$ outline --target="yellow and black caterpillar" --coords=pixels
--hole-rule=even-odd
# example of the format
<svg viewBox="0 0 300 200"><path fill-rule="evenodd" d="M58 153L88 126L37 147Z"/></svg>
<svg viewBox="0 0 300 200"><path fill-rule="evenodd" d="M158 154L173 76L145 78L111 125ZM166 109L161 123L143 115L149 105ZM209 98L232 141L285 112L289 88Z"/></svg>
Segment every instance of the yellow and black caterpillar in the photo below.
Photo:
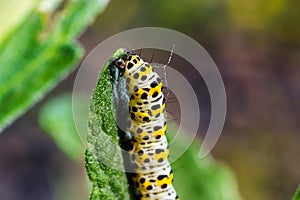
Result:
<svg viewBox="0 0 300 200"><path fill-rule="evenodd" d="M165 134L166 134L165 103L165 99L162 90L162 81L156 72L154 72L152 66L148 63L144 61L137 55L122 48L122 52L117 59L112 60L112 66L117 67L126 81L127 94L129 98L129 116L127 120L127 126L126 131L132 136L131 143L130 157L135 167L135 172L133 179L136 188L139 194L139 199L144 200L177 200L179 199L172 184L173 180L173 174L168 160L169 152L168 143Z"/></svg>

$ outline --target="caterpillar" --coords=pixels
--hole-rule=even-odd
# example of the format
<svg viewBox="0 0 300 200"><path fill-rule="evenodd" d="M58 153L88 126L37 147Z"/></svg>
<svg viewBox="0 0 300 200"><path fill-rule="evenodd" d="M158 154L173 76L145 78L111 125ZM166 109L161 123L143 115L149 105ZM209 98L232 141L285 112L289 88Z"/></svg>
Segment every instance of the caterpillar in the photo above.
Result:
<svg viewBox="0 0 300 200"><path fill-rule="evenodd" d="M126 88L129 99L129 115L127 121L127 126L126 130L131 136L131 147L129 152L131 160L134 165L133 181L138 194L138 199L143 200L179 200L178 196L173 186L173 173L170 165L168 161L169 151L168 143L165 134L166 134L165 103L165 98L162 89L163 89L162 82L158 74L153 71L153 67L148 63L142 60L139 56L132 52L125 49L120 49L122 53L116 58L111 61L112 66L117 68L126 81Z"/></svg>

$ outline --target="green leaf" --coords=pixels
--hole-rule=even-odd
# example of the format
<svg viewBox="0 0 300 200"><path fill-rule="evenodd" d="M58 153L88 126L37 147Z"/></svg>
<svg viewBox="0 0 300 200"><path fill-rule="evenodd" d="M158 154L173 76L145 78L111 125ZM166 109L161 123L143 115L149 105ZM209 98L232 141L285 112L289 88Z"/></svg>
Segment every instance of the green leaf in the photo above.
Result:
<svg viewBox="0 0 300 200"><path fill-rule="evenodd" d="M98 82L93 94L90 106L88 121L88 132L87 139L88 143L86 153L86 167L89 178L93 185L93 187L90 198L91 200L102 199L117 199L128 200L129 198L127 181L123 166L122 154L119 145L118 128L115 122L115 112L113 98L112 84L108 61L105 65L99 77ZM112 58L118 57L122 52L118 50L113 54Z"/></svg>
<svg viewBox="0 0 300 200"><path fill-rule="evenodd" d="M3 40L0 45L0 108L1 112L0 117L0 131L13 121L32 106L72 71L84 53L82 47L75 41L78 36L95 17L98 12L103 11L108 1L90 0L91 1L79 0L74 1L68 1L62 10L54 13L50 21L50 16L54 10L37 7L26 17L23 20L17 28ZM48 4L58 4L52 0L48 0ZM10 14L15 13L11 10Z"/></svg>
<svg viewBox="0 0 300 200"><path fill-rule="evenodd" d="M300 200L300 185L299 185L297 190L293 198L293 200Z"/></svg>
<svg viewBox="0 0 300 200"><path fill-rule="evenodd" d="M55 143L62 152L70 158L76 161L80 162L84 155L84 150L83 145L77 133L76 129L72 115L72 98L71 94L62 94L52 99L43 106L39 113L39 122L44 131L49 134Z"/></svg>

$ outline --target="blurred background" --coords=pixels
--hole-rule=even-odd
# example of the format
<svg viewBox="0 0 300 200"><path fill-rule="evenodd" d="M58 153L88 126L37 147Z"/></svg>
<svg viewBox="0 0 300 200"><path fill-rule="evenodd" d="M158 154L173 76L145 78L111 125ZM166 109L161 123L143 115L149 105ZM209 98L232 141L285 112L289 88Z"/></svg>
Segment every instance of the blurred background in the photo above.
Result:
<svg viewBox="0 0 300 200"><path fill-rule="evenodd" d="M176 2L169 0L160 1L156 0L152 1L133 0L129 2L118 0L112 0L106 9L79 39L87 53L99 43L109 37L122 31L133 28L152 26L168 28L179 31L191 37L200 43L211 56L217 65L223 78L227 94L228 105L226 123L222 134L212 153L215 158L228 164L235 172L241 194L245 200L291 199L300 180L300 160L299 156L300 148L300 126L299 122L300 104L300 28L299 24L300 14L299 10L300 4L299 0L255 0L249 1L227 0L217 0L207 1L189 0ZM42 106L50 99L62 93L71 92L76 74L76 70L40 102L8 128L0 136L0 199L75 199L87 199L88 193L88 184L83 186L82 182L87 182L83 163L75 160L83 159L83 155L79 155L77 159L71 159L60 152L52 139L43 131L38 122L38 114ZM63 191L56 188L65 187Z"/></svg>

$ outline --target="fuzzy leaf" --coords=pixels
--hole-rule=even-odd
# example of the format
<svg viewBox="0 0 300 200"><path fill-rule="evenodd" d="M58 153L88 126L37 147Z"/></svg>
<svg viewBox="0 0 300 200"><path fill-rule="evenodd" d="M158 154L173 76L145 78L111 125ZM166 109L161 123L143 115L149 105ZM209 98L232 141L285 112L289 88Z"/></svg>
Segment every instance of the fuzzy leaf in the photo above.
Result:
<svg viewBox="0 0 300 200"><path fill-rule="evenodd" d="M90 181L93 183L93 187L90 198L91 200L102 199L118 199L127 200L129 199L127 179L124 172L122 156L119 145L118 128L115 122L115 112L113 98L112 83L109 68L109 62L107 62L104 67L99 77L98 82L93 94L90 106L88 121L88 132L87 139L88 143L86 153L86 167ZM118 57L120 51L117 51L113 54L113 58Z"/></svg>

